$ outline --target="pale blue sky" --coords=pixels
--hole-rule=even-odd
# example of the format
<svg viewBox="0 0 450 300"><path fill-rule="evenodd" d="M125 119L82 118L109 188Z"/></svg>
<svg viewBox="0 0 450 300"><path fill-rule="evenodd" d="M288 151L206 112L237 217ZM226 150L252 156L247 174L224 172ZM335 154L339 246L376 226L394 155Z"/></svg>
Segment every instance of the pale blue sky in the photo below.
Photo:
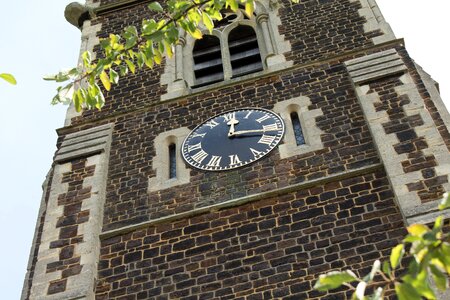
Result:
<svg viewBox="0 0 450 300"><path fill-rule="evenodd" d="M56 137L55 129L63 126L66 106L49 106L56 86L41 79L44 74L55 72L62 68L74 66L77 60L80 42L80 32L65 21L63 14L65 5L73 1L59 0L20 0L12 1L0 0L0 72L14 73L19 83L16 87L0 81L0 239L0 299L19 299L41 197L41 185L50 166L55 149ZM377 0L383 13L398 37L404 37L411 56L441 84L441 90L444 100L450 101L450 83L448 55L450 43L447 32L450 27L450 21L447 15L450 10L450 2L441 0L429 0L424 4L423 0Z"/></svg>

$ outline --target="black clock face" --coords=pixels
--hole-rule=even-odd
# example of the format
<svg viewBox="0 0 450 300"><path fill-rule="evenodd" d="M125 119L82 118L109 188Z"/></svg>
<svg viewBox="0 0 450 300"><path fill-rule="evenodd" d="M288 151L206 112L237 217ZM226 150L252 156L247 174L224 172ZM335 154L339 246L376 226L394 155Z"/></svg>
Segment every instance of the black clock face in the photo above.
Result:
<svg viewBox="0 0 450 300"><path fill-rule="evenodd" d="M268 110L252 108L238 109L240 110L229 111L211 118L202 124L196 127L186 138L182 146L182 156L189 165L199 169L211 171L219 171L232 169L249 164L261 158L267 154L278 145L282 138L285 130L283 121L278 115Z"/></svg>

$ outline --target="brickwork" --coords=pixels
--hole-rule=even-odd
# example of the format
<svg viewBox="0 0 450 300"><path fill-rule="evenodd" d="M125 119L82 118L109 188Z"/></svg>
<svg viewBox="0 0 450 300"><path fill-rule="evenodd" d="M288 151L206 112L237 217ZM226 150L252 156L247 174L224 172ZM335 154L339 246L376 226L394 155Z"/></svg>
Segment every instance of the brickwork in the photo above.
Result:
<svg viewBox="0 0 450 300"><path fill-rule="evenodd" d="M375 103L375 111L385 111L389 117L389 122L381 124L386 134L395 134L399 142L393 145L395 152L399 155L406 154L406 159L401 162L402 167L405 174L418 171L422 173L423 179L412 183L406 184L410 192L415 191L423 202L439 199L445 191L442 183L448 183L448 175L437 176L435 168L438 164L433 154L426 155L423 150L429 148L424 136L418 136L414 128L424 125L424 121L419 113L411 115L407 115L402 106L412 103L407 95L399 95L394 88L403 84L398 77L388 79L369 84L371 89L368 93L377 92L380 96L380 102Z"/></svg>
<svg viewBox="0 0 450 300"><path fill-rule="evenodd" d="M103 240L99 270L99 281L96 292L98 299L121 299L126 295L127 299L266 299L282 298L287 299L336 299L336 294L326 296L311 289L318 274L334 269L351 268L363 274L369 270L373 260L387 257L391 247L400 241L405 232L402 218L394 203L388 180L382 170L377 172L359 176L251 203L245 205L174 222L154 226Z"/></svg>
<svg viewBox="0 0 450 300"><path fill-rule="evenodd" d="M396 58L394 67L391 60L386 60L386 54L392 55L392 50L382 52L360 59L356 59L346 62L350 76L354 83L358 97L381 159L385 165L403 215L410 222L418 222L427 223L431 222L439 200L444 192L449 189L450 155L446 145L447 127L443 126L440 131L438 124L443 122L439 115L427 110L425 102L429 100L429 94L419 92L423 85L416 85L421 80L412 78L418 73L416 69L405 68L405 60L411 67L411 61L402 47L396 50L403 55L400 66ZM371 65L374 60L379 62L375 70ZM358 73L363 75L364 80L359 80ZM353 66L360 66L356 73Z"/></svg>
<svg viewBox="0 0 450 300"><path fill-rule="evenodd" d="M63 216L59 217L56 226L59 230L59 234L58 239L50 242L50 249L59 249L59 259L58 261L47 264L47 273L61 271L61 279L56 280L51 282L48 290L48 294L54 294L65 291L68 277L78 275L82 269L80 262L80 256L75 254L75 247L83 240L83 236L78 234L78 226L83 223L87 222L89 218L89 210L82 210L82 201L91 197L91 186L83 186L84 179L93 175L95 170L95 166L86 166L86 159L80 159L71 163L71 171L63 174L61 183L68 183L68 192L58 195L58 205L64 208Z"/></svg>
<svg viewBox="0 0 450 300"><path fill-rule="evenodd" d="M427 79L423 77L426 76L422 70L422 76L420 75L419 67L415 65L414 61L411 59L406 51L402 51L401 53L404 59L405 63L410 71L411 76L414 81L421 96L424 100L425 107L430 114L436 127L445 143L448 150L450 151L450 123L448 117L449 113L445 110L445 106L439 110L438 105L434 102L438 99L433 99L431 95L432 94L431 87L426 87L424 81ZM447 123L443 116L443 115L447 115ZM437 94L436 97L440 97Z"/></svg>
<svg viewBox="0 0 450 300"><path fill-rule="evenodd" d="M50 194L50 189L53 178L53 170L51 169L48 174L46 179L43 184L43 193L41 203L41 207L38 216L35 235L32 246L28 266L28 272L26 273L24 285L22 292L21 299L29 299L31 290L32 282L34 277L35 269L36 264L38 260L39 246L42 240L43 228L44 228L45 214Z"/></svg>
<svg viewBox="0 0 450 300"><path fill-rule="evenodd" d="M361 111L354 95L350 95L351 86L344 69L338 64L326 64L320 67L298 70L249 83L237 84L232 88L225 88L154 107L149 107L146 111L115 119L115 137L112 145L104 230L109 230L114 228L185 211L234 198L274 189L377 163L379 162ZM183 127L194 128L199 122L223 111L240 107L259 107L271 109L278 102L296 97L302 95L310 98L311 103L310 110L320 108L324 115L316 118L316 125L322 132L323 149L281 160L277 149L259 162L231 172L210 173L191 170L191 183L169 189L148 193L147 178L155 176L151 161L155 156L154 139L160 133Z"/></svg>
<svg viewBox="0 0 450 300"><path fill-rule="evenodd" d="M412 221L430 222L435 201L450 184L449 127L429 91L423 75L408 56L401 40L395 40L373 0L302 0L297 4L284 0L265 17L291 47L284 49L285 68L266 70L243 79L239 78L162 99L170 91L160 78L166 66L157 66L121 78L119 85L106 94L107 104L101 111L93 110L77 114L69 110L65 127L60 129L53 172L43 204L42 217L36 235L35 247L25 299L350 299L350 294L342 289L325 294L312 290L318 275L331 270L352 269L360 275L366 275L375 259L387 259L391 249L405 234L405 223ZM279 111L287 121L293 104L303 120L306 139L314 139L314 146L300 150L286 139L267 156L247 166L226 172L205 172L185 166L180 156L175 161L184 172L170 182L165 181L169 154L164 152L172 142L179 149L183 136L206 119L232 109L255 107ZM147 1L91 0L89 4L104 6L83 25L84 47L94 47L98 39L132 24L139 26L142 18L148 17ZM123 3L121 7L111 8L114 3Z"/></svg>
<svg viewBox="0 0 450 300"><path fill-rule="evenodd" d="M286 60L292 61L296 64L303 64L336 56L361 48L366 48L373 45L372 38L383 33L378 31L372 32L366 32L364 28L365 18L360 16L358 10L362 7L360 2L340 1L301 1L297 5L285 0L281 2L279 32L292 46L290 52L285 54ZM160 75L164 72L164 67L157 66L151 70L140 71L121 79L121 84L109 92L107 104L101 111L88 111L83 113L83 117L76 117L71 121L74 125L90 120L140 108L158 103L162 95L167 93L166 86L160 86ZM92 23L93 27L101 23L102 32L98 35L106 38L110 32L118 32L126 26L131 25L139 26L142 18L150 16L145 4L145 2L125 9L113 11L99 15Z"/></svg>

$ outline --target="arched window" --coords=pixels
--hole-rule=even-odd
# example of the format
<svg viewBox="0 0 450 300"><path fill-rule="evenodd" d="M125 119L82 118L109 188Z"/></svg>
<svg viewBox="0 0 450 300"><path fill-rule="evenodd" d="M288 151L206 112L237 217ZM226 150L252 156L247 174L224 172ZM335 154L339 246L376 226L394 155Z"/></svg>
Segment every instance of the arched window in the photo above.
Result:
<svg viewBox="0 0 450 300"><path fill-rule="evenodd" d="M228 43L230 56L230 60L232 72L232 77L237 77L263 70L263 66L262 62L256 34L253 28L249 26L240 25L231 31L228 37Z"/></svg>
<svg viewBox="0 0 450 300"><path fill-rule="evenodd" d="M169 154L169 179L172 179L177 177L177 167L176 160L177 162L176 155L176 145L175 143L171 143L168 148Z"/></svg>
<svg viewBox="0 0 450 300"><path fill-rule="evenodd" d="M305 144L305 141L303 133L301 126L300 120L297 112L292 112L290 115L291 120L294 134L295 139L297 146Z"/></svg>
<svg viewBox="0 0 450 300"><path fill-rule="evenodd" d="M279 31L281 20L279 16L279 6L273 5L273 0L258 0L255 5L255 9L252 17L246 15L245 8L241 4L237 12L227 8L221 11L223 19L214 21L215 28L212 33L205 28L201 28L203 35L202 39L196 40L187 33L183 31L175 48L175 55L167 59L164 73L161 77L161 85L167 85L167 93L161 95L162 101L188 95L198 88L203 89L210 85L216 86L225 81L238 81L243 78L251 78L277 71L283 68L292 66L294 62L286 60L285 54L291 51L291 45Z"/></svg>
<svg viewBox="0 0 450 300"><path fill-rule="evenodd" d="M193 51L194 68L195 80L195 86L198 87L224 80L224 76L222 60L221 47L219 38L211 35L206 35L201 39L196 41Z"/></svg>

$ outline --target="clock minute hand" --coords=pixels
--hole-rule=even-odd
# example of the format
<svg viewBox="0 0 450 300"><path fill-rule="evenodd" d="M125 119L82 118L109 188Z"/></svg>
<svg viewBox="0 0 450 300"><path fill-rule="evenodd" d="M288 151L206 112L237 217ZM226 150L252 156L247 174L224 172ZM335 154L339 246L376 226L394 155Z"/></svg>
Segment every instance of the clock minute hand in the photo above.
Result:
<svg viewBox="0 0 450 300"><path fill-rule="evenodd" d="M277 129L268 130L262 129L256 129L254 130L246 130L236 131L232 134L235 135L237 135L249 133L262 133L270 131L277 131Z"/></svg>

